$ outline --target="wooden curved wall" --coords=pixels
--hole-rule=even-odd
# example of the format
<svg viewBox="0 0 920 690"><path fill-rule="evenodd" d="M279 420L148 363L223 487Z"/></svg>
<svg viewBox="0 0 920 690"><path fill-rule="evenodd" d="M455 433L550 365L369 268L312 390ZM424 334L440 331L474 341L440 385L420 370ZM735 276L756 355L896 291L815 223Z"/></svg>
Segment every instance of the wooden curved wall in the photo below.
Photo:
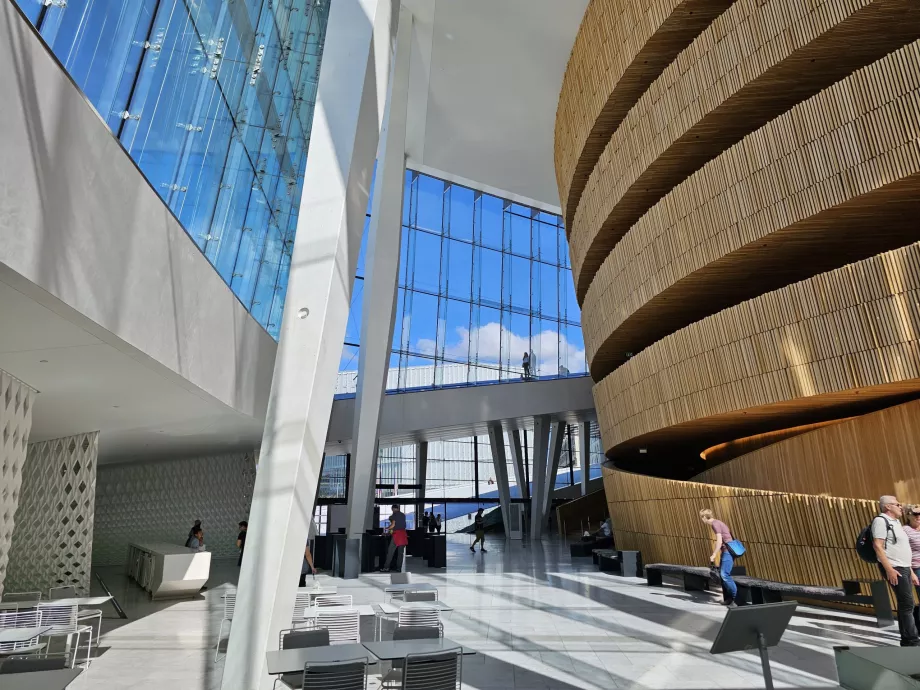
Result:
<svg viewBox="0 0 920 690"><path fill-rule="evenodd" d="M906 403L808 432L759 449L714 467L694 477L695 481L730 486L857 498L871 498L889 494L897 495L902 503L920 503L920 400Z"/></svg>
<svg viewBox="0 0 920 690"><path fill-rule="evenodd" d="M712 547L711 530L697 517L700 509L711 508L746 545L748 551L742 562L753 576L801 584L839 586L844 578L877 578L877 571L857 557L853 547L858 534L876 512L877 503L873 501L773 492L656 478L627 473L605 466L603 470L605 487L617 548L641 550L644 563L662 562L706 566Z"/></svg>
<svg viewBox="0 0 920 690"><path fill-rule="evenodd" d="M742 437L864 414L920 397L920 109L920 5L914 0L748 0L691 3L674 0L591 0L570 59L557 110L555 160L598 415L607 456L647 473L689 472L703 448ZM642 549L645 560L706 564L710 538L696 512L710 506L753 547L745 563L760 576L817 584L839 584L843 577L875 575L852 554L853 540L876 508L856 495L918 491L908 474L917 463L910 432L886 433L891 442L880 449L873 416L802 434L713 469L708 477L757 489L659 479L605 467L605 489L620 547ZM914 424L900 412L887 411L889 424ZM804 495L773 492L797 487ZM851 498L817 496L835 491ZM851 446L838 461L842 443Z"/></svg>
<svg viewBox="0 0 920 690"><path fill-rule="evenodd" d="M849 415L848 404L920 391L920 244L913 244L774 291L703 319L654 343L603 379L593 390L607 455L620 444L649 444L655 441L686 439L720 430L724 441L742 435L753 424L771 420L775 429L813 421L807 414L837 409L840 417Z"/></svg>

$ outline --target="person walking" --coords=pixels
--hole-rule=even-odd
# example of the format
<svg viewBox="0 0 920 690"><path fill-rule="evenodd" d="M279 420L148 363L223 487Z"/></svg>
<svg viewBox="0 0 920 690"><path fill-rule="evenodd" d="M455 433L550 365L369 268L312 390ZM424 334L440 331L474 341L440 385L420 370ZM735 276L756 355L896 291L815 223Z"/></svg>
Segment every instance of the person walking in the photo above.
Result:
<svg viewBox="0 0 920 690"><path fill-rule="evenodd" d="M429 521L430 517L428 511L425 511L422 518L421 523L421 527L424 532L428 532Z"/></svg>
<svg viewBox="0 0 920 690"><path fill-rule="evenodd" d="M436 529L436 533L439 534L441 533L442 523L442 518L440 512L436 517L436 523L435 521Z"/></svg>
<svg viewBox="0 0 920 690"><path fill-rule="evenodd" d="M437 528L437 523L434 512L432 511L429 516L428 527L428 534L434 534Z"/></svg>
<svg viewBox="0 0 920 690"><path fill-rule="evenodd" d="M474 526L476 537L470 548L471 552L475 552L475 547L477 543L481 543L481 552L486 553L487 551L484 546L484 527L483 508L480 507L475 515Z"/></svg>
<svg viewBox="0 0 920 690"><path fill-rule="evenodd" d="M920 585L917 574L911 570L912 554L909 538L900 521L903 513L902 506L894 496L882 496L879 500L879 514L873 519L872 526L873 547L877 556L879 569L882 575L889 583L895 595L897 606L897 615L902 647L920 647L920 638L914 616L914 587Z"/></svg>
<svg viewBox="0 0 920 690"><path fill-rule="evenodd" d="M522 359L523 377L525 380L530 378L530 372L531 360L530 353L525 351Z"/></svg>
<svg viewBox="0 0 920 690"><path fill-rule="evenodd" d="M718 559L720 574L728 598L722 603L730 608L736 608L737 586L732 577L731 573L734 563L734 556L726 545L733 540L731 532L727 525L722 521L715 518L712 510L707 508L699 512L700 519L711 528L716 537L714 549L709 561L715 565Z"/></svg>
<svg viewBox="0 0 920 690"><path fill-rule="evenodd" d="M248 528L248 521L240 521L238 524L240 531L237 538L236 545L240 552L237 565L241 566L245 544L246 535Z"/></svg>
<svg viewBox="0 0 920 690"><path fill-rule="evenodd" d="M308 534L308 541L305 547L304 558L302 565L299 581L299 587L306 587L306 578L307 574L311 574L315 576L316 572L312 556L312 550L313 544L318 532L315 521L311 518Z"/></svg>
<svg viewBox="0 0 920 690"><path fill-rule="evenodd" d="M908 524L904 526L911 548L911 569L915 575L920 579L920 505L915 504L907 507L906 514ZM914 606L914 621L920 635L920 607ZM920 597L920 586L914 585L919 599Z"/></svg>
<svg viewBox="0 0 920 690"><path fill-rule="evenodd" d="M392 505L392 513L389 519L388 533L392 536L388 549L384 566L383 572L388 572L391 570L401 571L402 557L404 549L408 542L408 538L406 530L406 516L400 509L399 505ZM397 555L397 560L395 566L392 565L393 557Z"/></svg>

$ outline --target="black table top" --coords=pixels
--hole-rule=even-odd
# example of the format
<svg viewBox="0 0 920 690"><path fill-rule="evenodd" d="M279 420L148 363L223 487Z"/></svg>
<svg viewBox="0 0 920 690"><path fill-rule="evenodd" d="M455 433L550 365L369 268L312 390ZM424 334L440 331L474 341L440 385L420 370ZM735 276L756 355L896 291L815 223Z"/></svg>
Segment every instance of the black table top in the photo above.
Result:
<svg viewBox="0 0 920 690"><path fill-rule="evenodd" d="M437 652L461 647L462 654L467 655L476 654L475 650L468 648L462 648L460 644L446 638L429 639L365 642L361 644L376 657L381 660L390 660L405 659L408 654Z"/></svg>
<svg viewBox="0 0 920 690"><path fill-rule="evenodd" d="M5 674L0 675L0 687L4 690L62 690L72 683L82 672L81 668Z"/></svg>
<svg viewBox="0 0 920 690"><path fill-rule="evenodd" d="M358 659L366 659L370 664L377 660L360 644L342 644L267 652L265 656L269 675L302 672L306 663L330 663Z"/></svg>

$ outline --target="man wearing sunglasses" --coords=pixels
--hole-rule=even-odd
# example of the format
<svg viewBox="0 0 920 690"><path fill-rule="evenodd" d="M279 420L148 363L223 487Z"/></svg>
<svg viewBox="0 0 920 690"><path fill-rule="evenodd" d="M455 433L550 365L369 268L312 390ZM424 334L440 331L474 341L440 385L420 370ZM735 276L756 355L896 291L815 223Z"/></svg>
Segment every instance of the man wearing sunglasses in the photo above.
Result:
<svg viewBox="0 0 920 690"><path fill-rule="evenodd" d="M880 514L873 521L872 529L873 543L882 575L887 579L895 594L897 605L897 617L902 646L920 647L920 640L913 614L914 605L913 586L920 584L916 575L910 568L912 556L908 537L901 524L902 506L895 496L882 496L879 501Z"/></svg>

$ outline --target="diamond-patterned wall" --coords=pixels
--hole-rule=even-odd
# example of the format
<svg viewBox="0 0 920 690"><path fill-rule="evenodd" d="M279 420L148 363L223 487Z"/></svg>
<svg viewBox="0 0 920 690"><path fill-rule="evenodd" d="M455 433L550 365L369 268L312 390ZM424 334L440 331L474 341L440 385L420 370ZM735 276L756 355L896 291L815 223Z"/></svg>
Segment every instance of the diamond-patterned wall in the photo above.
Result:
<svg viewBox="0 0 920 690"><path fill-rule="evenodd" d="M16 515L20 497L23 465L26 459L27 446L32 422L32 407L35 390L0 369L0 596L4 590Z"/></svg>
<svg viewBox="0 0 920 690"><path fill-rule="evenodd" d="M27 457L22 474L22 489L15 521L7 578L7 589L19 591L46 591L51 586L70 585L85 592L89 589L99 431L29 444Z"/></svg>
<svg viewBox="0 0 920 690"><path fill-rule="evenodd" d="M256 453L250 452L152 463L139 461L134 463L101 466L98 473L96 496L96 521L92 563L96 566L124 564L128 542L161 542L184 545L190 528L196 519L201 518L207 548L215 558L238 556L236 541L239 521L248 519L255 479Z"/></svg>

